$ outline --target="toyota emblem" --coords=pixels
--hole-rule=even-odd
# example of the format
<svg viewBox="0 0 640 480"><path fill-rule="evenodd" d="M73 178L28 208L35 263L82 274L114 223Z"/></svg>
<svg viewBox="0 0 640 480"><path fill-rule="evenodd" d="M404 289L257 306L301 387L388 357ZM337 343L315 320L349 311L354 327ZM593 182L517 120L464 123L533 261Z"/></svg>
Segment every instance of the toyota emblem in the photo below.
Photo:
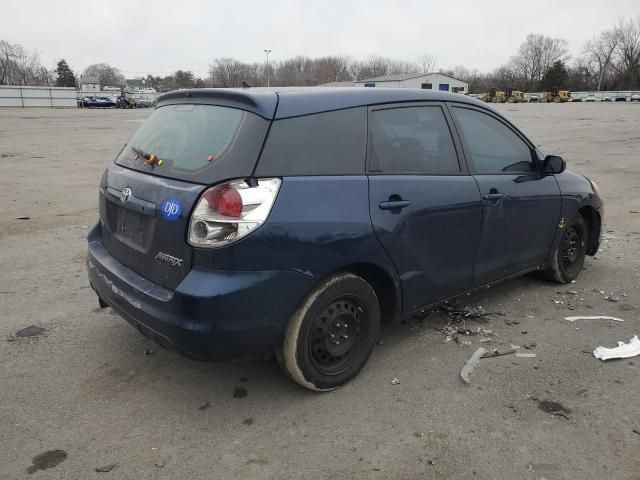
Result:
<svg viewBox="0 0 640 480"><path fill-rule="evenodd" d="M132 195L132 190L128 187L127 187L122 190L120 197L120 201L124 204L128 202Z"/></svg>

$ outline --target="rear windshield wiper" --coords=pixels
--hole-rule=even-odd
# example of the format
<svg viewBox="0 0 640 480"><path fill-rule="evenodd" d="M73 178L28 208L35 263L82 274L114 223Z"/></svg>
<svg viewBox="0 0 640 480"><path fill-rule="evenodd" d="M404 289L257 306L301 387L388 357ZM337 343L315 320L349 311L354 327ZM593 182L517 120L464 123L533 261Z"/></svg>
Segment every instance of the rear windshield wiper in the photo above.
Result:
<svg viewBox="0 0 640 480"><path fill-rule="evenodd" d="M130 148L138 155L148 160L151 156L152 155L143 151L143 150L136 147L131 146Z"/></svg>
<svg viewBox="0 0 640 480"><path fill-rule="evenodd" d="M166 162L170 165L172 164L172 161L168 159L159 159L156 154L150 154L137 147L130 146L131 150L132 150L139 156L145 159L144 165L157 165L159 166Z"/></svg>

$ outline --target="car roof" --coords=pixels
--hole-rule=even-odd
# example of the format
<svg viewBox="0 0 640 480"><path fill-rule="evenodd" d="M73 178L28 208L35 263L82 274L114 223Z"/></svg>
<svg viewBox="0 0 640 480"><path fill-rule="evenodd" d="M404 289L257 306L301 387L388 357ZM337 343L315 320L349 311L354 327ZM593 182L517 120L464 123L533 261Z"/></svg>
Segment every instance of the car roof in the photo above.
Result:
<svg viewBox="0 0 640 480"><path fill-rule="evenodd" d="M463 103L486 107L485 103L465 95L422 89L347 87L289 87L267 88L237 88L186 89L169 92L158 97L157 106L179 103L199 103L234 107L253 112L267 119L280 119L354 107L401 102L444 101Z"/></svg>

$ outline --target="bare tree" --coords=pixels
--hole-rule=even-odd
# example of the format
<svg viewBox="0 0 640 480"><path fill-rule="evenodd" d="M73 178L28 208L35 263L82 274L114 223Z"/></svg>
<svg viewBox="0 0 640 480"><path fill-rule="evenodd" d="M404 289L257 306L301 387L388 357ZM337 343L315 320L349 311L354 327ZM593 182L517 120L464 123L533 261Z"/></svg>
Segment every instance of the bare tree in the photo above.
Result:
<svg viewBox="0 0 640 480"><path fill-rule="evenodd" d="M616 32L617 42L613 57L612 65L617 74L619 81L626 81L625 84L629 85L640 86L640 16L635 19L627 20L620 18L614 30Z"/></svg>
<svg viewBox="0 0 640 480"><path fill-rule="evenodd" d="M389 65L388 72L389 75L398 74L421 73L417 63L399 59L390 59L388 65Z"/></svg>
<svg viewBox="0 0 640 480"><path fill-rule="evenodd" d="M433 55L427 54L423 54L418 56L415 62L418 72L423 73L427 73L432 72L435 68L437 64L437 57Z"/></svg>
<svg viewBox="0 0 640 480"><path fill-rule="evenodd" d="M37 51L33 51L31 52L21 48L19 53L16 58L17 71L19 76L21 85L45 85L48 80L48 75L46 75L46 70L41 65L39 55ZM45 75L42 74L44 69Z"/></svg>
<svg viewBox="0 0 640 480"><path fill-rule="evenodd" d="M83 76L92 76L97 78L99 83L102 87L107 86L123 86L125 83L125 79L120 70L105 63L99 63L88 66L83 72Z"/></svg>
<svg viewBox="0 0 640 480"><path fill-rule="evenodd" d="M379 56L372 56L364 60L354 60L351 64L349 68L350 73L356 80L376 77L388 75L391 68L391 61L387 58Z"/></svg>
<svg viewBox="0 0 640 480"><path fill-rule="evenodd" d="M313 73L308 79L310 85L313 85L325 83L351 80L352 78L349 72L349 67L351 60L345 56L328 56L324 57L321 57L314 60Z"/></svg>
<svg viewBox="0 0 640 480"><path fill-rule="evenodd" d="M262 73L263 73L261 65L256 63L252 64L241 62L233 58L217 58L209 67L212 80L214 86L225 87L241 87L243 80L253 85L257 85L261 83Z"/></svg>
<svg viewBox="0 0 640 480"><path fill-rule="evenodd" d="M50 73L41 64L38 52L25 49L22 45L0 40L0 84L15 85L48 85L51 77Z"/></svg>
<svg viewBox="0 0 640 480"><path fill-rule="evenodd" d="M556 61L560 60L564 61L568 58L567 41L563 39L547 37L539 34L529 34L520 46L516 55L511 58L510 65L516 77L522 80L523 88L537 87L546 73Z"/></svg>
<svg viewBox="0 0 640 480"><path fill-rule="evenodd" d="M610 69L613 56L618 46L620 36L617 31L614 29L604 31L595 36L585 44L583 55L584 59L579 62L595 76L597 77L597 91L602 90L603 81Z"/></svg>
<svg viewBox="0 0 640 480"><path fill-rule="evenodd" d="M0 84L11 84L12 76L16 69L16 62L19 51L22 47L16 44L12 44L4 40L0 40Z"/></svg>

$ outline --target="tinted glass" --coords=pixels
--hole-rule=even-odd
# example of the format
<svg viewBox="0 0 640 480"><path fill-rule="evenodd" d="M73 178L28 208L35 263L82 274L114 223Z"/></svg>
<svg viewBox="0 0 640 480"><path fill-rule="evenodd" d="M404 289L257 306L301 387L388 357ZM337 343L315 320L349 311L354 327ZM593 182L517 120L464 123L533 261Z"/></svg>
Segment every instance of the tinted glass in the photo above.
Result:
<svg viewBox="0 0 640 480"><path fill-rule="evenodd" d="M331 175L364 174L364 164L366 133L366 108L360 107L274 121L256 171L257 176Z"/></svg>
<svg viewBox="0 0 640 480"><path fill-rule="evenodd" d="M445 174L459 173L460 169L451 134L441 107L437 106L427 106L425 107L410 107L379 110L371 112L370 125L372 145L371 158L371 170L386 173Z"/></svg>
<svg viewBox="0 0 640 480"><path fill-rule="evenodd" d="M460 126L474 165L476 173L483 174L512 172L517 173L531 173L534 169L531 152L528 145L516 134L504 124L491 116L474 110L459 108L453 108L454 114Z"/></svg>
<svg viewBox="0 0 640 480"><path fill-rule="evenodd" d="M208 105L180 104L159 107L144 123L127 144L115 161L120 165L163 176L206 182L220 176L239 176L250 175L263 142L269 122L254 114L237 109L225 107ZM149 155L155 154L162 163L152 166L146 165L142 153Z"/></svg>

